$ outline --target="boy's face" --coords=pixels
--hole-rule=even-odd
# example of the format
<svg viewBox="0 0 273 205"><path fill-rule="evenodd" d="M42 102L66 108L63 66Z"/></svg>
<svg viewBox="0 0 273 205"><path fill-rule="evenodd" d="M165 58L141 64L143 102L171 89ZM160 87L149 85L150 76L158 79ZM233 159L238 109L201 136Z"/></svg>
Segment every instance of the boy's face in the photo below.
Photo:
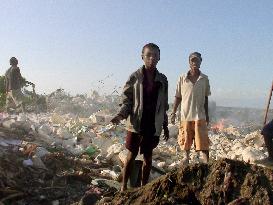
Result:
<svg viewBox="0 0 273 205"><path fill-rule="evenodd" d="M200 59L196 57L192 57L191 59L190 57L189 63L191 68L195 70L198 70L199 69L201 64L201 60Z"/></svg>
<svg viewBox="0 0 273 205"><path fill-rule="evenodd" d="M145 48L142 55L142 58L144 62L146 68L148 69L152 68L156 68L156 66L158 62L160 59L160 54L158 50L159 49L153 48L148 48L150 47L146 48Z"/></svg>

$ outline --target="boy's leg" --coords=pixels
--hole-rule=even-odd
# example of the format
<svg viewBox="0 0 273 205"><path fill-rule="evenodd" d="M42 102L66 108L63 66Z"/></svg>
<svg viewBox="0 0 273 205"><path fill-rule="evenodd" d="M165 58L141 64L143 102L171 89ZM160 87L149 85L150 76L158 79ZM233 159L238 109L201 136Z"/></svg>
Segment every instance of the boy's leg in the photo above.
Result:
<svg viewBox="0 0 273 205"><path fill-rule="evenodd" d="M194 125L192 121L182 121L180 125L179 133L178 138L178 143L180 146L181 150L184 150L186 154L182 161L182 165L186 165L189 163L189 159L190 149L192 145L194 136Z"/></svg>
<svg viewBox="0 0 273 205"><path fill-rule="evenodd" d="M125 147L126 147L128 151L128 155L127 155L123 170L123 177L121 191L123 191L127 190L127 183L129 178L131 174L132 169L134 164L134 161L138 153L140 144L142 139L140 135L139 134L128 131L127 133Z"/></svg>
<svg viewBox="0 0 273 205"><path fill-rule="evenodd" d="M209 159L209 151L207 150L203 150L205 151L201 151L203 156L202 156L204 160L204 163L208 163Z"/></svg>
<svg viewBox="0 0 273 205"><path fill-rule="evenodd" d="M12 97L16 105L16 108L19 109L19 113L21 111L23 113L25 113L25 103L24 96L20 89L16 90L13 90L12 93Z"/></svg>
<svg viewBox="0 0 273 205"><path fill-rule="evenodd" d="M142 169L142 175L141 186L143 186L148 183L149 178L152 165L152 152L150 153L144 153L143 155L144 161Z"/></svg>
<svg viewBox="0 0 273 205"><path fill-rule="evenodd" d="M23 102L20 106L21 112L24 113L25 113L25 104Z"/></svg>
<svg viewBox="0 0 273 205"><path fill-rule="evenodd" d="M182 165L188 165L189 163L189 158L190 160L189 154L190 156L190 150L185 150L185 156L182 160Z"/></svg>
<svg viewBox="0 0 273 205"><path fill-rule="evenodd" d="M143 164L142 169L141 186L143 186L148 183L149 178L151 169L152 167L152 159L153 149L154 149L158 146L159 142L159 136L154 136L155 131L156 130L152 128L148 130L146 130L142 133L143 137L143 139L140 145L140 154L143 154Z"/></svg>
<svg viewBox="0 0 273 205"><path fill-rule="evenodd" d="M9 113L9 109L13 106L10 105L14 103L12 97L11 98L10 93L11 92L7 93L6 100L6 104L5 109L7 113Z"/></svg>
<svg viewBox="0 0 273 205"><path fill-rule="evenodd" d="M204 163L208 163L209 159L209 142L207 125L205 120L197 120L199 121L195 121L195 141L196 149L197 151L201 151L202 155L203 160L204 158Z"/></svg>
<svg viewBox="0 0 273 205"><path fill-rule="evenodd" d="M122 182L121 191L123 191L127 190L127 183L132 170L134 161L137 155L137 153L134 153L128 150L129 151L127 156L126 161L124 165L123 172L123 178Z"/></svg>

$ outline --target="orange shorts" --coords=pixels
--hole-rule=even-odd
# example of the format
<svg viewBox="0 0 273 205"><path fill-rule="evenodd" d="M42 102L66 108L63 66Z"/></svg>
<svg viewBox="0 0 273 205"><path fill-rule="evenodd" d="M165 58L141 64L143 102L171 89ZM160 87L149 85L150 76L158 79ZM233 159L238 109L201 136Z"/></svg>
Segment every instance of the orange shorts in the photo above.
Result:
<svg viewBox="0 0 273 205"><path fill-rule="evenodd" d="M182 150L190 150L191 147L194 140L195 151L196 150L198 151L201 150L205 151L210 149L209 148L210 141L208 137L208 132L207 125L205 120L198 120L196 121L182 121L180 124L178 139L178 143L180 146Z"/></svg>

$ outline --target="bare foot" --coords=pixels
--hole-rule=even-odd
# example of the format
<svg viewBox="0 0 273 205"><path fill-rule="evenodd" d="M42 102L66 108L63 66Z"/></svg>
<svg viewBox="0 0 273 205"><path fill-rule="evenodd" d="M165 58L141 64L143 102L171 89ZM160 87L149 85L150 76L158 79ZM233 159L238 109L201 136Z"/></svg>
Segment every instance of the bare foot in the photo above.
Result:
<svg viewBox="0 0 273 205"><path fill-rule="evenodd" d="M209 161L209 152L207 151L201 151L202 155L202 162L207 164Z"/></svg>
<svg viewBox="0 0 273 205"><path fill-rule="evenodd" d="M125 185L122 186L120 191L123 192L127 190L127 186L123 186Z"/></svg>

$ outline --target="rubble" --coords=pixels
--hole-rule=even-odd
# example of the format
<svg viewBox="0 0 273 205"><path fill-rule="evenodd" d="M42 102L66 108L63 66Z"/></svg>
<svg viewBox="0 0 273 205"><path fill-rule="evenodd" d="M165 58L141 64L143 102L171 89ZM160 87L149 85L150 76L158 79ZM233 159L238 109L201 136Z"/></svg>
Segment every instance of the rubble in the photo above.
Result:
<svg viewBox="0 0 273 205"><path fill-rule="evenodd" d="M6 121L2 122L3 127L10 129L11 128L15 127L15 121L16 123L15 119L10 119L8 120L4 120Z"/></svg>
<svg viewBox="0 0 273 205"><path fill-rule="evenodd" d="M8 189L13 188L18 196L11 199L5 199L5 201L21 204L32 202L32 204L70 204L91 199L97 201L104 197L104 201L120 189L121 171L126 159L128 151L124 145L126 132L124 128L125 122L117 126L111 125L110 120L118 109L119 96L99 96L98 94L89 96L83 95L71 96L60 89L46 97L49 103L47 112L43 113L10 114L0 113L0 160L1 164L0 171L0 200L11 195ZM210 151L210 160L214 161L226 158L253 164L267 156L267 152L264 146L263 138L260 134L260 127L247 124L241 125L232 124L230 120L219 120L212 123L209 136L211 142ZM151 181L175 169L183 167L183 161L184 153L180 149L177 143L179 123L175 125L169 124L170 138L167 143L161 139L158 146L153 153L153 167L150 177ZM193 146L190 152L190 164L198 164L202 167L202 155L194 151ZM137 155L137 160L143 160L142 155ZM230 176L226 173L226 182ZM9 170L15 170L12 174ZM30 190L25 187L31 186Z"/></svg>
<svg viewBox="0 0 273 205"><path fill-rule="evenodd" d="M173 125L171 124L167 127L169 127L169 136L172 138L177 138L179 131L179 126L177 125Z"/></svg>

